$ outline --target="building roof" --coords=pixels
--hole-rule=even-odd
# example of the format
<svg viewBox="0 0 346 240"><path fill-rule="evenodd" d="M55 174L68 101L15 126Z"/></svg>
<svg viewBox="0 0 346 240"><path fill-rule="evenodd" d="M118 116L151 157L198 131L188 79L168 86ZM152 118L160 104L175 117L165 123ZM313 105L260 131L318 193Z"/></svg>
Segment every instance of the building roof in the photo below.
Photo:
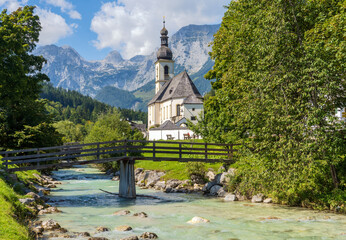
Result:
<svg viewBox="0 0 346 240"><path fill-rule="evenodd" d="M186 71L183 71L165 83L160 89L154 97L148 104L148 105L152 104L156 102L163 102L170 99L183 98L187 98L192 97L191 99L195 101L198 101L195 99L200 99L202 102L202 97Z"/></svg>
<svg viewBox="0 0 346 240"><path fill-rule="evenodd" d="M191 95L189 96L183 100L183 104L203 104L203 102L202 98L199 98L194 95Z"/></svg>
<svg viewBox="0 0 346 240"><path fill-rule="evenodd" d="M159 126L160 127L150 129L150 131L155 130L174 130L185 129L189 129L186 127L181 127L177 126L169 120L167 120L163 123Z"/></svg>
<svg viewBox="0 0 346 240"><path fill-rule="evenodd" d="M172 60L173 56L172 52L170 48L166 46L161 46L157 53L157 59L160 60L158 59L163 59Z"/></svg>

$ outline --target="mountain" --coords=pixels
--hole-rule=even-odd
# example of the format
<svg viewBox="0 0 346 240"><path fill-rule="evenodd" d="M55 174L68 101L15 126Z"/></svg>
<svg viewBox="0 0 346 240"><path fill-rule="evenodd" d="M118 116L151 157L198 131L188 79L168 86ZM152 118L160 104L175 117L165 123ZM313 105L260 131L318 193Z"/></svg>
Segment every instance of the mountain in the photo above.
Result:
<svg viewBox="0 0 346 240"><path fill-rule="evenodd" d="M140 99L135 97L131 92L114 87L110 86L107 86L103 88L96 94L95 99L110 105L112 106L124 108L132 108L138 104L139 104L143 101Z"/></svg>
<svg viewBox="0 0 346 240"><path fill-rule="evenodd" d="M47 74L54 86L77 91L104 101L108 100L109 104L124 108L125 106L146 111L146 103L153 97L154 91L147 86L153 86L154 76L154 64L156 60L156 49L148 56L138 55L128 60L123 59L120 53L116 51L110 52L103 60L97 61L88 61L84 59L72 48L68 46L59 47L54 45L48 45L37 48L34 52L35 55L42 55L47 61L42 71ZM212 68L213 62L209 57L208 53L210 50L209 43L213 40L213 35L221 25L190 25L182 28L173 35L170 40L170 47L172 51L175 62L175 73L177 74L186 69L202 95L210 90L210 82L203 78L204 74ZM121 93L125 97L125 92L118 91L114 88L132 92L124 99L131 99L132 105L127 102L115 101L114 94ZM109 102L112 97L114 101Z"/></svg>

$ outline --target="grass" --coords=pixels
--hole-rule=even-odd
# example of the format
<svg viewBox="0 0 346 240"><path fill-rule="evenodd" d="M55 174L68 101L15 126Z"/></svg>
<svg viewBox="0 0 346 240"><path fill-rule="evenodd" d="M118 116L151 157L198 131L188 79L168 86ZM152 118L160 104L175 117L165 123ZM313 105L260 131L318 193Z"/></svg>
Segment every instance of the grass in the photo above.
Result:
<svg viewBox="0 0 346 240"><path fill-rule="evenodd" d="M17 183L6 180L7 173L0 172L0 231L0 240L22 240L31 239L28 229L25 224L25 220L27 220L27 215L28 209L18 201L19 198L26 198L23 194L23 186ZM36 178L32 175L39 172L35 171L28 171L26 172L16 172L17 177L24 182L32 181ZM0 169L3 169L2 162L0 156Z"/></svg>
<svg viewBox="0 0 346 240"><path fill-rule="evenodd" d="M140 160L135 162L135 168L142 168L146 170L155 170L167 172L162 178L164 180L174 179L183 180L189 179L188 170L190 163L177 162L167 161L157 162L145 160ZM212 168L216 173L223 163L204 163L205 170ZM162 153L158 153L155 157L179 157L179 155L177 154ZM171 144L156 144L156 147L162 146L169 147L178 147L178 144L173 140ZM183 141L187 143L182 146L184 147L191 147L189 143L190 141ZM150 153L145 153L143 157L150 157L153 155ZM195 142L202 142L202 140L192 140ZM175 150L163 150L166 151L177 151ZM148 146L152 146L151 142ZM196 148L195 144L193 147ZM202 158L204 156L199 156Z"/></svg>

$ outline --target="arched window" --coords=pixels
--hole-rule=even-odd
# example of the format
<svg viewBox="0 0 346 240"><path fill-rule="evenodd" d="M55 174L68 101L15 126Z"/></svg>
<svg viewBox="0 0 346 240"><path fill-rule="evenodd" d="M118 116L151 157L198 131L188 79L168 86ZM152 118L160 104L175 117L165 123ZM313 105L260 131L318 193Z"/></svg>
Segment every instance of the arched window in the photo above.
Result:
<svg viewBox="0 0 346 240"><path fill-rule="evenodd" d="M164 74L167 75L169 74L169 68L170 67L166 66L164 68Z"/></svg>
<svg viewBox="0 0 346 240"><path fill-rule="evenodd" d="M178 105L180 104L176 105L176 112L177 110L176 115L179 116L180 116L180 105Z"/></svg>

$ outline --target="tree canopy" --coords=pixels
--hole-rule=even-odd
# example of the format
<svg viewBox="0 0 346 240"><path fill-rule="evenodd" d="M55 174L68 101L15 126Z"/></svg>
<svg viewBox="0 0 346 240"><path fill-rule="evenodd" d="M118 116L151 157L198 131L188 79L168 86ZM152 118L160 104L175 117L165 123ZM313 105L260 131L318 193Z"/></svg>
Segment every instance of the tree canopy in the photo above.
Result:
<svg viewBox="0 0 346 240"><path fill-rule="evenodd" d="M59 143L59 136L55 130L49 125L49 118L45 111L43 102L38 100L41 88L41 84L45 81L49 81L48 77L40 72L45 61L43 57L30 54L36 46L41 28L38 16L33 14L34 7L30 6L26 6L9 14L4 9L0 15L0 120L0 147L5 148L14 148L29 147L38 144L42 146ZM47 140L37 136L39 135L47 135Z"/></svg>
<svg viewBox="0 0 346 240"><path fill-rule="evenodd" d="M212 85L216 95L208 97L205 103L204 119L198 124L196 131L208 140L228 142L243 142L247 149L243 151L243 158L238 163L239 169L243 168L243 179L247 179L248 183L243 185L243 191L253 191L255 185L258 191L263 191L292 204L298 204L312 196L320 194L324 191L329 192L335 187L345 188L345 160L346 144L344 134L346 124L335 117L335 110L345 108L345 74L346 52L345 36L346 18L346 0L275 0L271 1L259 0L240 0L230 2L219 30L215 35L211 55L215 62L213 69L207 73L206 78L216 80Z"/></svg>

